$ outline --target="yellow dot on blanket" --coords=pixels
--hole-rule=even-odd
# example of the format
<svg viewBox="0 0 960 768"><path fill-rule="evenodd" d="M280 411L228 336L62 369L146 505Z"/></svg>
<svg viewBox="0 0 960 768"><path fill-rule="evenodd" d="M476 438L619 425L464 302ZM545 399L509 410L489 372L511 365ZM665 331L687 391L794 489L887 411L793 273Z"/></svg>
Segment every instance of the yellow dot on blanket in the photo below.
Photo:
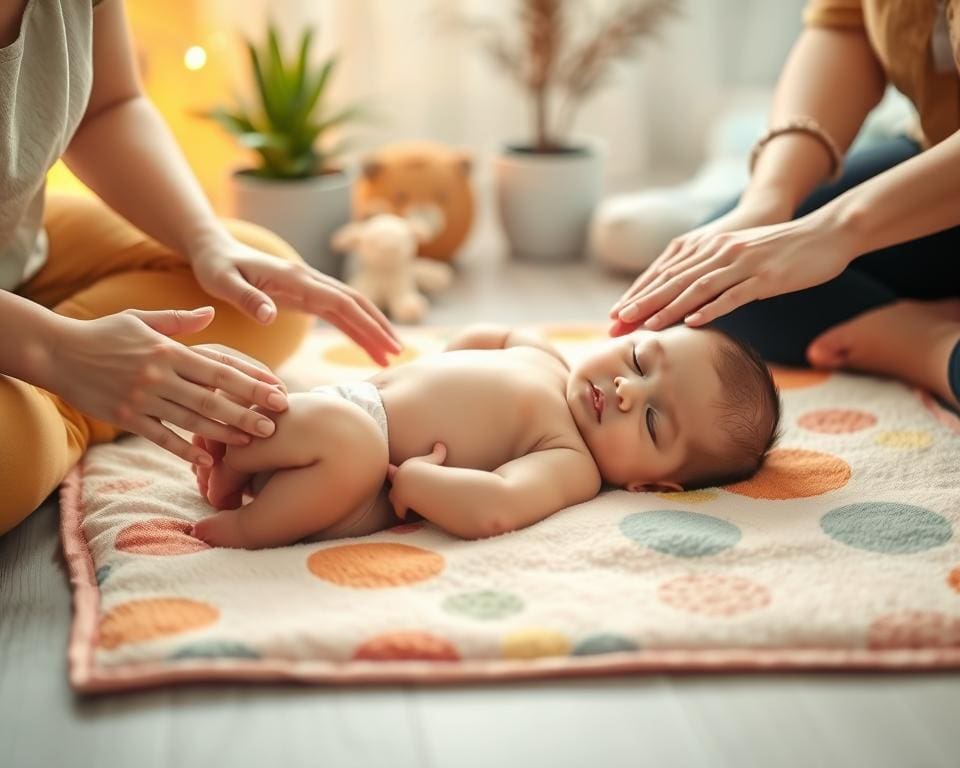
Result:
<svg viewBox="0 0 960 768"><path fill-rule="evenodd" d="M658 587L657 594L660 601L676 609L696 614L719 617L726 617L757 610L764 607L770 603L771 597L768 589L762 585L744 578L714 574L691 574L672 579L663 583Z"/></svg>
<svg viewBox="0 0 960 768"><path fill-rule="evenodd" d="M933 441L932 435L925 431L916 431L904 430L902 431L889 431L878 434L875 438L875 442L881 446L899 449L912 449L928 447Z"/></svg>
<svg viewBox="0 0 960 768"><path fill-rule="evenodd" d="M441 573L445 566L444 558L439 554L419 547L394 543L364 543L335 546L313 552L307 560L307 566L311 573L321 579L340 586L372 589L404 586L427 580Z"/></svg>
<svg viewBox="0 0 960 768"><path fill-rule="evenodd" d="M789 368L777 366L770 366L770 370L779 389L784 390L801 389L819 385L825 382L831 375L829 371L795 368Z"/></svg>
<svg viewBox="0 0 960 768"><path fill-rule="evenodd" d="M155 518L126 526L118 533L115 540L115 549L128 553L165 556L187 554L209 549L209 545L191 536L192 522L168 518Z"/></svg>
<svg viewBox="0 0 960 768"><path fill-rule="evenodd" d="M502 644L502 650L504 658L513 659L529 659L552 656L565 656L570 654L572 643L567 637L558 631L540 628L531 628L512 633L504 638Z"/></svg>
<svg viewBox="0 0 960 768"><path fill-rule="evenodd" d="M960 566L950 571L947 578L948 585L956 592L960 593Z"/></svg>
<svg viewBox="0 0 960 768"><path fill-rule="evenodd" d="M113 649L125 644L142 642L190 631L213 624L219 617L218 609L206 603L183 598L150 598L121 603L105 614L101 619L99 627L99 646L108 649Z"/></svg>
<svg viewBox="0 0 960 768"><path fill-rule="evenodd" d="M850 480L851 468L843 459L828 454L801 449L777 449L771 451L760 471L748 480L724 487L727 491L752 498L774 500L782 500L815 496L843 487Z"/></svg>
<svg viewBox="0 0 960 768"><path fill-rule="evenodd" d="M699 490L674 492L661 492L656 494L662 498L680 504L699 504L708 502L715 499L720 495L717 491L710 489L703 489Z"/></svg>
<svg viewBox="0 0 960 768"><path fill-rule="evenodd" d="M906 611L882 616L871 623L868 632L867 645L873 649L932 648L949 648L960 647L960 615L949 616L940 612L928 611Z"/></svg>
<svg viewBox="0 0 960 768"><path fill-rule="evenodd" d="M853 433L873 426L877 422L877 418L872 414L864 411L845 409L827 409L810 411L802 415L798 420L798 425L807 430L824 434L832 434Z"/></svg>
<svg viewBox="0 0 960 768"><path fill-rule="evenodd" d="M323 357L327 362L341 366L379 369L378 365L368 356L364 350L355 344L347 343L341 343L332 346L324 351ZM390 359L390 366L401 364L414 359L421 354L418 350L407 345L400 354Z"/></svg>
<svg viewBox="0 0 960 768"><path fill-rule="evenodd" d="M355 660L385 661L394 660L457 661L460 657L456 647L449 641L443 638L426 632L414 631L401 631L379 635L358 646L353 656Z"/></svg>

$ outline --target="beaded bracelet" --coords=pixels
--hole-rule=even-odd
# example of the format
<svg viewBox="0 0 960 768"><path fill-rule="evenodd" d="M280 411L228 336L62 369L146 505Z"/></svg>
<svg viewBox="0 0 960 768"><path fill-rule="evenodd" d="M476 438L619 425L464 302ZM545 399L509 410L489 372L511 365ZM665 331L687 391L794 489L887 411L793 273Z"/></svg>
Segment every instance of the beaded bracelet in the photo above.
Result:
<svg viewBox="0 0 960 768"><path fill-rule="evenodd" d="M797 117L767 129L758 139L751 149L749 160L749 171L752 173L758 157L763 147L770 141L778 136L789 133L804 133L817 139L828 152L831 160L831 173L828 181L836 181L842 173L842 157L839 149L834 141L829 135L812 117Z"/></svg>

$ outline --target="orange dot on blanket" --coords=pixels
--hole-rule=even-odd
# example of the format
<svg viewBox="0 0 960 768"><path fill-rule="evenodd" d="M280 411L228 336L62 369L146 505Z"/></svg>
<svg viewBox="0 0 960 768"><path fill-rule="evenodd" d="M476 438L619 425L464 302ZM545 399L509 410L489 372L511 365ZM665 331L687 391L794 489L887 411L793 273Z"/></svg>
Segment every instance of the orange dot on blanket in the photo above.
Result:
<svg viewBox="0 0 960 768"><path fill-rule="evenodd" d="M504 638L502 644L504 657L510 659L530 659L549 656L565 656L570 654L572 645L569 639L561 633L554 630L538 628L530 628L512 633Z"/></svg>
<svg viewBox="0 0 960 768"><path fill-rule="evenodd" d="M658 598L664 603L676 609L692 613L718 617L731 616L759 609L769 604L771 600L769 590L762 585L744 578L711 574L692 574L672 579L661 584L658 589Z"/></svg>
<svg viewBox="0 0 960 768"><path fill-rule="evenodd" d="M947 578L948 585L956 592L960 593L960 566L950 571Z"/></svg>
<svg viewBox="0 0 960 768"><path fill-rule="evenodd" d="M321 579L340 586L360 588L384 588L404 586L427 580L439 574L445 566L444 558L436 553L419 547L393 543L362 543L336 546L316 551L309 556L307 566L311 573Z"/></svg>
<svg viewBox="0 0 960 768"><path fill-rule="evenodd" d="M724 487L730 492L756 499L782 500L815 496L843 487L850 480L851 468L843 459L828 454L801 449L778 449L771 451L760 471L748 480Z"/></svg>
<svg viewBox="0 0 960 768"><path fill-rule="evenodd" d="M191 522L169 518L155 518L126 526L118 533L115 540L115 546L117 550L130 553L162 556L188 554L208 549L210 546L190 535Z"/></svg>
<svg viewBox="0 0 960 768"><path fill-rule="evenodd" d="M113 649L125 644L142 642L190 631L212 624L218 620L219 612L214 606L201 602L183 598L152 598L121 603L106 613L101 619L99 627L99 646L108 649Z"/></svg>
<svg viewBox="0 0 960 768"><path fill-rule="evenodd" d="M356 649L353 659L358 660L387 661L393 660L457 661L460 657L454 645L445 639L426 632L414 631L403 631L383 634L366 641Z"/></svg>
<svg viewBox="0 0 960 768"><path fill-rule="evenodd" d="M868 633L868 646L873 649L924 648L960 647L960 615L950 616L937 612L929 611L907 611L882 616L871 623Z"/></svg>
<svg viewBox="0 0 960 768"><path fill-rule="evenodd" d="M377 364L358 346L350 343L340 343L329 347L322 355L327 362L341 366L367 368L378 368ZM418 350L407 345L398 356L391 358L390 362L391 366L407 362L414 359L421 354Z"/></svg>
<svg viewBox="0 0 960 768"><path fill-rule="evenodd" d="M804 414L798 419L799 426L810 431L825 434L833 434L852 433L866 429L876 424L877 419L873 414L862 411L847 409L826 409L810 411Z"/></svg>
<svg viewBox="0 0 960 768"><path fill-rule="evenodd" d="M815 386L824 382L830 377L831 373L827 371L797 368L789 368L777 366L769 366L770 370L779 389L783 390L800 389Z"/></svg>

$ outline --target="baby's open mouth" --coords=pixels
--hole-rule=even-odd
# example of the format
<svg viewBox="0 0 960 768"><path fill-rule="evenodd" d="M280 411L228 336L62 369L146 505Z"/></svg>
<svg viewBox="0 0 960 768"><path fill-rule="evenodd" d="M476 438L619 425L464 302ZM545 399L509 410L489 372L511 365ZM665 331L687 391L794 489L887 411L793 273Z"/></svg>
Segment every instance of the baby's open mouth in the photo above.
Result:
<svg viewBox="0 0 960 768"><path fill-rule="evenodd" d="M593 396L593 403L597 416L598 423L602 422L601 421L604 404L604 395L602 391L590 382Z"/></svg>

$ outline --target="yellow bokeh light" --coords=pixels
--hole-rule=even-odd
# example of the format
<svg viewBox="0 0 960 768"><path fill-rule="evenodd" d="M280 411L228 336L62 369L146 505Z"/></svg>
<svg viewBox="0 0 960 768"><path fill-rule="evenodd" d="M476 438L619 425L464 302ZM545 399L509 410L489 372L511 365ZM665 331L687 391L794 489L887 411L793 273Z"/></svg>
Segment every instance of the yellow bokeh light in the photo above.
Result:
<svg viewBox="0 0 960 768"><path fill-rule="evenodd" d="M195 45L188 48L184 55L184 65L188 70L195 71L199 70L206 64L207 58L207 54L204 48L200 46Z"/></svg>

